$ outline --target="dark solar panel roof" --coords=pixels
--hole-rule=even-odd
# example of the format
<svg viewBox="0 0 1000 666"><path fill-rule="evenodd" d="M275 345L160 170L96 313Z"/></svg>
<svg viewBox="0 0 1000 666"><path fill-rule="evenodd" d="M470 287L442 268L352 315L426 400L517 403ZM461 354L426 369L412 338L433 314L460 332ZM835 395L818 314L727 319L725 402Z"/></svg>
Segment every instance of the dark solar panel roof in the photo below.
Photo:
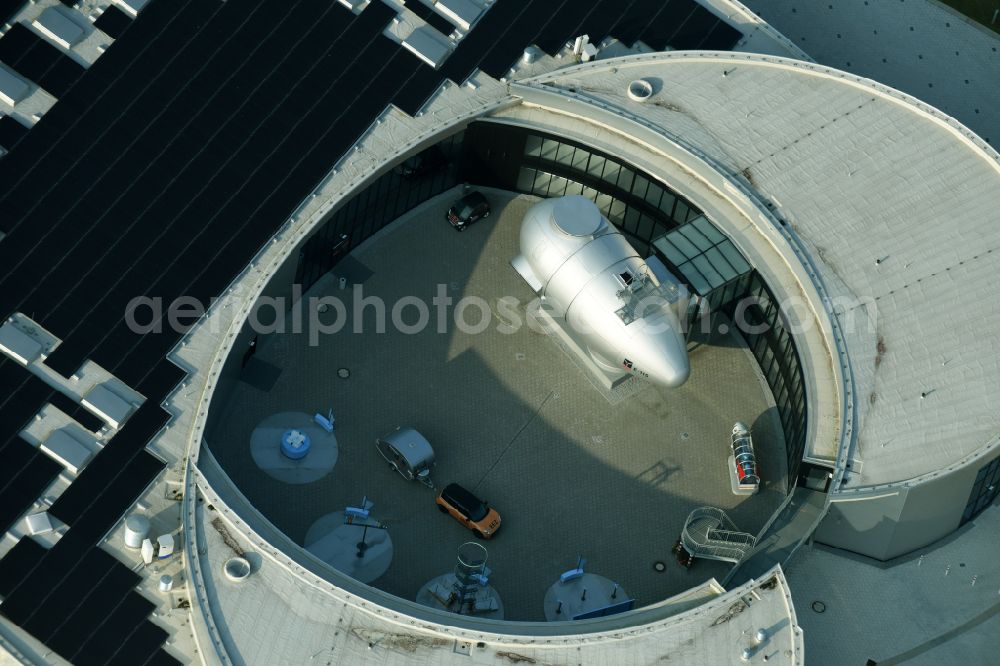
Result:
<svg viewBox="0 0 1000 666"><path fill-rule="evenodd" d="M405 7L411 11L439 32L446 36L450 35L454 31L455 27L450 21L435 12L429 7L418 0L410 0L405 3Z"/></svg>
<svg viewBox="0 0 1000 666"><path fill-rule="evenodd" d="M95 27L115 39L119 38L123 33L132 23L132 17L120 9L116 6L112 4L102 13L94 23Z"/></svg>
<svg viewBox="0 0 1000 666"><path fill-rule="evenodd" d="M66 94L74 83L84 74L85 68L20 23L15 23L0 39L0 61L34 82L58 98Z"/></svg>
<svg viewBox="0 0 1000 666"><path fill-rule="evenodd" d="M60 99L0 163L0 229L8 234L0 243L0 317L23 310L63 341L45 363L67 377L90 358L147 397L142 406L49 509L70 528L50 551L24 537L0 562L0 612L73 663L175 663L161 648L166 633L146 618L153 605L134 590L134 575L95 546L164 467L144 446L169 419L159 405L184 374L165 358L181 332L133 333L122 319L131 298L157 296L166 304L182 294L207 302L220 293L390 102L414 114L447 78L462 83L476 68L501 77L529 43L553 52L584 31L596 42L610 34L630 43L640 37L654 47L734 43L738 34L691 0L498 0L438 71L381 35L395 10L374 1L358 16L329 0L261 0L251 3L214 0L158 0L128 24L120 21L113 6L98 20L119 38L87 71L23 26L15 26L0 41L0 59ZM0 519L15 520L43 490L54 464L15 434L49 400L91 429L101 424L12 361L0 361L0 460L0 508ZM451 25L413 0L409 5L445 33Z"/></svg>
<svg viewBox="0 0 1000 666"><path fill-rule="evenodd" d="M62 466L35 447L18 438L12 441L3 451L4 461L4 471L0 477L0 530L6 531L22 515L56 478L62 470ZM10 467L6 466L9 459Z"/></svg>
<svg viewBox="0 0 1000 666"><path fill-rule="evenodd" d="M13 117L8 115L0 117L0 145L9 151L30 130L24 125Z"/></svg>
<svg viewBox="0 0 1000 666"><path fill-rule="evenodd" d="M21 538L4 557L0 569L0 596L7 597L28 574L46 553L46 549L31 538Z"/></svg>
<svg viewBox="0 0 1000 666"><path fill-rule="evenodd" d="M19 386L19 390L0 396L0 532L6 531L40 496L62 470L62 466L33 445L21 438L18 434L28 422L53 395L54 391L39 378L31 374L14 362L4 357L0 362L0 386L5 388Z"/></svg>
<svg viewBox="0 0 1000 666"><path fill-rule="evenodd" d="M0 0L0 26L14 16L13 15L19 11L21 7L25 4L26 0Z"/></svg>
<svg viewBox="0 0 1000 666"><path fill-rule="evenodd" d="M54 392L49 401L54 406L65 413L91 432L96 432L102 428L105 424L103 420L95 415L75 401L60 392Z"/></svg>

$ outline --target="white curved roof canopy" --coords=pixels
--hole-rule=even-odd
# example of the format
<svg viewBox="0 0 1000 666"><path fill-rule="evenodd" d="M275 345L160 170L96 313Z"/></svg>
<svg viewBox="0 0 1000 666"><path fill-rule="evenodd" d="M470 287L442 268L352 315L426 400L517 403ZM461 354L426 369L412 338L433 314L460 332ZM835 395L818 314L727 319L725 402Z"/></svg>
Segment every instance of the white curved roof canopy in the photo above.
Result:
<svg viewBox="0 0 1000 666"><path fill-rule="evenodd" d="M527 86L572 91L576 98L638 114L714 158L770 202L809 249L834 300L852 361L859 419L855 472L849 487L876 485L908 480L960 462L995 442L1000 385L996 380L1000 364L1000 316L991 287L1000 266L1000 159L995 151L954 120L912 98L874 82L818 66L749 54L703 54L687 52L654 54L591 64L532 79ZM652 79L658 92L642 105L627 100L627 83L638 78Z"/></svg>

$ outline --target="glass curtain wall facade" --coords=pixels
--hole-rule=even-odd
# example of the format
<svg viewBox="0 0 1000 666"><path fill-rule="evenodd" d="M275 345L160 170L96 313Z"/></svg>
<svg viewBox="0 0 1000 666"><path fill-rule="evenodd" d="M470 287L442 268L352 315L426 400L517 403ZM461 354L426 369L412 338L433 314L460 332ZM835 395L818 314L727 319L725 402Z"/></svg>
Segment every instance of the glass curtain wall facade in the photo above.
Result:
<svg viewBox="0 0 1000 666"><path fill-rule="evenodd" d="M792 336L786 328L779 304L762 278L755 272L750 278L746 296L728 305L728 311L755 358L770 387L778 410L786 445L789 484L793 487L798 482L806 434L806 400L804 379Z"/></svg>
<svg viewBox="0 0 1000 666"><path fill-rule="evenodd" d="M543 197L554 197L575 194L590 198L611 222L620 228L641 256L651 255L653 239L701 215L700 211L684 198L635 168L619 160L566 140L537 134L528 134L525 138L524 160L519 171L516 190Z"/></svg>
<svg viewBox="0 0 1000 666"><path fill-rule="evenodd" d="M977 474L970 496L963 514L961 524L965 523L975 517L984 509L997 499L1000 494L1000 456L983 466Z"/></svg>
<svg viewBox="0 0 1000 666"><path fill-rule="evenodd" d="M746 294L753 269L733 243L704 216L697 216L685 224L652 241L658 255L673 274L684 281L691 290L702 298L699 308L691 308L687 324L690 329L696 319L718 310Z"/></svg>
<svg viewBox="0 0 1000 666"><path fill-rule="evenodd" d="M389 223L411 209L458 184L457 165L464 137L459 133L422 152L418 160L410 160L384 174L333 213L306 243L300 252L296 280L305 291L352 249Z"/></svg>

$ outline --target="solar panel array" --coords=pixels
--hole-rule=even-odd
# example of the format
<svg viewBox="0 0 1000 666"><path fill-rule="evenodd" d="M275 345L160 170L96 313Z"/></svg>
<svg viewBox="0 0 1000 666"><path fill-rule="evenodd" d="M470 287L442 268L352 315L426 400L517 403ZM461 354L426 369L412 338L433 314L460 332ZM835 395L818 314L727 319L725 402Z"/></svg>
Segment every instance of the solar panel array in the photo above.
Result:
<svg viewBox="0 0 1000 666"><path fill-rule="evenodd" d="M248 3L207 0L154 1L130 24L120 23L120 39L86 71L22 25L0 37L0 60L59 95L59 101L0 161L0 267L0 317L22 310L63 341L45 363L67 377L89 358L147 397L145 402L52 505L49 512L70 528L50 551L25 537L0 561L0 612L73 663L172 663L161 647L167 633L147 619L153 605L133 589L139 578L96 546L164 467L144 446L169 419L160 404L184 373L164 358L181 334L170 330L142 335L130 331L122 316L132 298L193 296L205 303L220 293L390 102L412 115L447 78L460 83L477 68L501 77L529 43L553 52L584 31L596 42L606 35L648 41L652 47L727 48L740 36L691 0L498 1L437 71L380 34L396 13L382 2L372 2L359 16L328 0L264 0ZM16 434L46 401L53 401L93 431L101 424L12 361L0 359L0 520L5 530L37 499L61 468Z"/></svg>
<svg viewBox="0 0 1000 666"><path fill-rule="evenodd" d="M33 81L58 98L63 96L86 71L84 67L21 23L15 23L0 39L0 60L16 72Z"/></svg>
<svg viewBox="0 0 1000 666"><path fill-rule="evenodd" d="M12 18L21 8L25 4L27 0L0 0L0 27L4 23L10 21Z"/></svg>
<svg viewBox="0 0 1000 666"><path fill-rule="evenodd" d="M114 39L118 39L132 23L132 17L114 5L110 5L101 14L97 19L94 24L97 29L102 31Z"/></svg>
<svg viewBox="0 0 1000 666"><path fill-rule="evenodd" d="M445 36L449 35L454 31L455 27L449 20L433 11L428 5L423 4L417 0L410 0L404 6L415 14L429 25Z"/></svg>
<svg viewBox="0 0 1000 666"><path fill-rule="evenodd" d="M28 133L29 128L11 116L0 117L0 145L10 152L21 138Z"/></svg>

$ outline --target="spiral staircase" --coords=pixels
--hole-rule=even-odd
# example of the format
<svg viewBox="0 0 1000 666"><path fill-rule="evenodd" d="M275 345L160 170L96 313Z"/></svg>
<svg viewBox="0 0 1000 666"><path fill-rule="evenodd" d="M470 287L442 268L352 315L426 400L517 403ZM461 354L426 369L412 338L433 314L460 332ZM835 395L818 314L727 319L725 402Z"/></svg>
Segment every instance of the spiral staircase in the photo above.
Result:
<svg viewBox="0 0 1000 666"><path fill-rule="evenodd" d="M720 509L712 507L701 507L691 512L686 520L681 536L683 547L694 557L739 563L752 551L756 542L755 536L744 532L740 532L731 519Z"/></svg>

